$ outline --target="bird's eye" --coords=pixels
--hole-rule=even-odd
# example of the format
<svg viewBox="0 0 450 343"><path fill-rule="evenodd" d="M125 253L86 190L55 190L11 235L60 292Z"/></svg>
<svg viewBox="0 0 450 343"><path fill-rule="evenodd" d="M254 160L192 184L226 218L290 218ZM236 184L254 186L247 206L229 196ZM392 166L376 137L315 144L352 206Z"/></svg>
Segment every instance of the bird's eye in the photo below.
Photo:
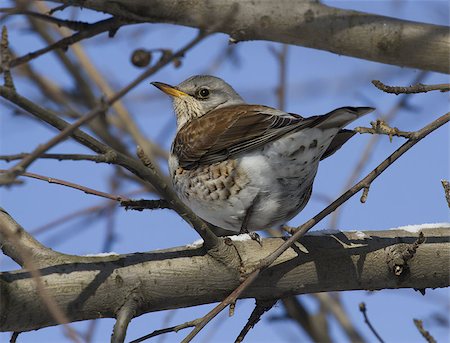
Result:
<svg viewBox="0 0 450 343"><path fill-rule="evenodd" d="M210 92L207 88L201 88L197 93L200 98L205 98L209 96Z"/></svg>

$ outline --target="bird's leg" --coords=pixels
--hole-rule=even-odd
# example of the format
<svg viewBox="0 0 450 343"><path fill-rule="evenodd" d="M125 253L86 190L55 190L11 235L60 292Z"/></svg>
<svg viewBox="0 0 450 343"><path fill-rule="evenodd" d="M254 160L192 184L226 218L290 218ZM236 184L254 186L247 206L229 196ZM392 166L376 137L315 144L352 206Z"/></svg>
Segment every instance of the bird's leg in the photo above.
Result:
<svg viewBox="0 0 450 343"><path fill-rule="evenodd" d="M253 200L252 204L251 204L247 210L240 229L240 234L248 234L252 240L254 240L260 244L262 247L261 239L259 235L254 231L250 232L248 229L248 225L250 221L250 219L254 211L255 206L259 199L259 195L257 195Z"/></svg>

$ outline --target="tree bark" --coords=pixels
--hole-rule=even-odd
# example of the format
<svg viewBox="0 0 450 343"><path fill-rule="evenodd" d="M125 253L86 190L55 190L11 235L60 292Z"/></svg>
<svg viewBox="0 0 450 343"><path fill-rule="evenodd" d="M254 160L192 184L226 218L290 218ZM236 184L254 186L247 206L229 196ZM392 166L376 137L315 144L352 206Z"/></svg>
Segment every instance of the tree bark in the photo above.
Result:
<svg viewBox="0 0 450 343"><path fill-rule="evenodd" d="M53 0L53 1L92 9L130 20L157 23L169 23L205 29L214 32L227 33L232 41L265 40L297 45L378 62L445 73L449 73L450 37L449 27L415 22L361 12L340 9L327 6L315 1L304 1L280 0L276 1L258 0L222 0L218 1L200 0L196 1L178 0L108 0Z"/></svg>
<svg viewBox="0 0 450 343"><path fill-rule="evenodd" d="M105 256L81 256L63 255L52 264L39 269L43 283L50 294L71 321L76 321L116 316L131 294L139 300L139 305L135 310L137 316L148 312L192 306L221 301L239 285L240 272L250 272L261 259L271 253L284 241L280 238L269 238L262 241L262 246L252 240L232 241L242 260L242 271L237 270L217 261L205 253L201 247L182 247L152 252ZM242 296L246 298L281 298L289 295L330 291L357 290L373 290L393 288L407 288L424 289L450 286L450 225L421 227L425 240L419 238L419 233L400 230L353 232L342 232L326 235L306 235L301 241L281 255L271 267L264 271L252 286ZM27 331L58 324L43 304L37 290L35 282L26 270L19 270L0 273L0 331Z"/></svg>

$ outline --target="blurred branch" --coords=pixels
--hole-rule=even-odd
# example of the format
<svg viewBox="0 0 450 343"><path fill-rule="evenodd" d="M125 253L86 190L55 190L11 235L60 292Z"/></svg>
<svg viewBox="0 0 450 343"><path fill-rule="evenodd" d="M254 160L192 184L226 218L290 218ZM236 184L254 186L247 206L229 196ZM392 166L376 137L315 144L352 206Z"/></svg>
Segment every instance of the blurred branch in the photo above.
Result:
<svg viewBox="0 0 450 343"><path fill-rule="evenodd" d="M371 323L369 319L367 314L367 310L366 306L364 302L362 302L361 304L360 302L359 308L364 317L364 320L367 325L372 332L376 337L380 343L384 343L383 339L381 338Z"/></svg>
<svg viewBox="0 0 450 343"><path fill-rule="evenodd" d="M277 108L283 111L285 110L287 81L287 65L288 45L283 43L278 52L278 50L270 44L269 49L276 59L278 63L279 72L278 75L278 84L276 88L276 93L278 101Z"/></svg>
<svg viewBox="0 0 450 343"><path fill-rule="evenodd" d="M145 147L147 154L159 156L167 159L168 153L157 144L154 142L143 136L135 122L120 99L113 104L112 103L112 108L117 114L120 121L120 127L126 129L138 145ZM106 80L92 62L80 44L78 44L73 46L74 53L78 59L79 63L97 86L106 97L110 97L114 95L114 91ZM37 3L36 6L42 11L49 11L49 8L43 3ZM68 29L59 27L58 30L63 36L69 34ZM167 52L169 56L173 52ZM163 54L160 58L164 58Z"/></svg>
<svg viewBox="0 0 450 343"><path fill-rule="evenodd" d="M24 15L36 18L50 23L55 24L60 27L63 26L71 29L75 31L79 31L89 29L94 25L89 23L78 21L66 20L54 17L50 15L32 11L19 8L20 7L14 7L12 8L0 8L0 13L6 13L8 16L13 15Z"/></svg>
<svg viewBox="0 0 450 343"><path fill-rule="evenodd" d="M450 84L425 85L421 83L406 87L392 86L388 86L378 80L373 80L372 83L379 89L387 93L393 93L397 95L400 94L404 94L425 93L431 91L438 90L441 92L446 92L450 91Z"/></svg>
<svg viewBox="0 0 450 343"><path fill-rule="evenodd" d="M415 325L421 334L425 339L428 343L436 343L436 341L432 335L426 330L424 329L422 320L414 319L413 320L413 321Z"/></svg>
<svg viewBox="0 0 450 343"><path fill-rule="evenodd" d="M357 343L362 343L366 341L364 339L350 320L341 303L337 299L333 297L328 293L318 293L314 295L320 302L330 314L332 314L343 330L349 339L350 342Z"/></svg>
<svg viewBox="0 0 450 343"><path fill-rule="evenodd" d="M54 0L57 2L104 12L141 22L169 23L205 29L229 34L232 42L251 40L266 40L303 46L332 52L341 55L351 56L378 62L445 73L449 73L448 57L450 53L450 31L448 27L404 20L361 12L330 7L314 0L298 2L293 8L291 0L282 0L271 2L262 0L250 1L225 0L217 1L212 5L206 0L191 2L189 6L180 6L178 0L138 0L131 2L127 0L92 0L88 2L81 0Z"/></svg>
<svg viewBox="0 0 450 343"><path fill-rule="evenodd" d="M313 342L317 342L326 343L331 342L331 338L328 331L323 329L315 319L315 316L309 313L301 301L295 296L285 298L281 299L286 312L288 316L298 324L311 339Z"/></svg>
<svg viewBox="0 0 450 343"><path fill-rule="evenodd" d="M16 67L20 65L28 62L44 54L57 49L61 49L65 50L71 45L76 43L84 39L89 38L102 33L106 32L110 32L110 35L114 33L122 26L134 23L135 22L126 20L119 18L110 18L105 20L100 21L94 24L87 29L78 32L68 37L66 37L54 43L36 51L32 52L20 57L11 60L10 65L11 68Z"/></svg>

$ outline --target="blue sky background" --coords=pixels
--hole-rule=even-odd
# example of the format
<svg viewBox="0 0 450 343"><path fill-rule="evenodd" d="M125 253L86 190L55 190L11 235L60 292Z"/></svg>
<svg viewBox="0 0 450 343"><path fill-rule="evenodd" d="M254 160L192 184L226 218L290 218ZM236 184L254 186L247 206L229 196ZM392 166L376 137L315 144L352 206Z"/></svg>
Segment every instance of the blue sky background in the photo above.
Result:
<svg viewBox="0 0 450 343"><path fill-rule="evenodd" d="M424 139L385 172L372 184L366 204L360 204L358 195L345 204L336 228L346 230L378 230L411 224L449 222L449 214L440 180L449 177L449 129L448 125ZM148 84L151 80L175 84L194 74L210 72L225 79L249 102L277 106L275 91L278 83L278 65L269 47L281 48L279 44L259 41L238 43L235 48L235 63L227 61L211 72L210 64L227 48L228 36L217 34L208 38L186 54L179 69L169 65L131 91L123 100L144 134L168 149L175 131L175 121L169 99ZM371 85L370 81L377 78L390 85L410 85L421 71L386 65L290 45L288 52L288 66L286 110L304 115L322 114L341 106L374 106L378 111L355 122L351 126L368 126L369 122L388 112L399 101L399 97L383 93ZM358 309L359 302L365 301L373 325L387 342L423 342L422 338L412 322L413 318L423 319L425 326L439 342L449 341L449 329L439 324L432 316L448 317L450 295L448 289L428 290L425 297L412 289L372 292L342 292L341 296L352 321L369 342L376 341L365 325ZM82 43L91 59L115 90L119 90L142 72L129 63L130 54L137 48L162 48L178 49L195 36L196 30L171 25L141 24L120 29L115 38L110 39L104 34ZM76 210L103 204L104 200L74 190L40 181L25 179L25 185L0 189L0 204L29 232ZM115 241L110 250L120 253L147 251L189 244L199 237L180 217L171 211L133 212L114 207L113 222ZM332 200L339 196L371 136L358 134L336 154L321 164L315 183L313 197L307 206L290 224L299 225L318 212ZM89 254L102 252L108 225L104 218L92 215L69 221L37 236L40 241L58 251L75 254ZM424 22L445 25L449 23L449 5L446 1L327 1L329 5ZM55 135L56 131L26 116L16 116L2 99L0 105L0 155L28 152ZM111 166L86 162L40 160L32 164L29 171L74 182L111 193L111 177L114 171ZM408 108L400 110L391 124L407 131L419 129L449 110L448 93L434 92L409 96ZM271 321L271 317L283 315L282 305L271 310L248 335L247 342L308 342L307 336L289 320ZM169 315L165 312L147 314L131 321L127 335L127 341L160 328L178 324L205 315L213 305L204 306L178 310ZM225 313L218 316L197 338L197 342L228 342L235 339L253 308L254 300L244 300L237 303L235 314L231 319ZM23 19L15 16L7 21L12 46L20 56L41 47L45 44L28 30ZM33 61L34 68L61 86L70 89L74 85L54 54L47 54ZM363 172L364 176L403 143L403 139L381 137L371 158ZM66 342L61 328L55 327L21 334L18 342ZM45 106L49 105L34 85L14 72L18 92ZM99 320L93 342L109 342L114 319ZM50 152L91 153L87 149L68 139ZM429 73L422 82L427 84L450 82L447 74ZM16 269L18 265L0 253L0 270ZM80 20L93 21L101 19L97 13L84 10L77 13ZM175 334L168 334L158 342L178 342L187 334L186 330ZM331 320L333 336L336 342L346 342L346 338L335 322ZM125 181L114 194L125 194L138 188L133 184ZM311 311L318 309L318 303L309 296L301 296ZM326 218L313 229L330 229L330 220ZM82 333L88 326L88 321L71 325ZM0 333L0 342L8 341L10 334ZM13 165L0 161L0 170ZM130 151L134 150L132 139L127 139ZM67 10L58 16L74 14Z"/></svg>

